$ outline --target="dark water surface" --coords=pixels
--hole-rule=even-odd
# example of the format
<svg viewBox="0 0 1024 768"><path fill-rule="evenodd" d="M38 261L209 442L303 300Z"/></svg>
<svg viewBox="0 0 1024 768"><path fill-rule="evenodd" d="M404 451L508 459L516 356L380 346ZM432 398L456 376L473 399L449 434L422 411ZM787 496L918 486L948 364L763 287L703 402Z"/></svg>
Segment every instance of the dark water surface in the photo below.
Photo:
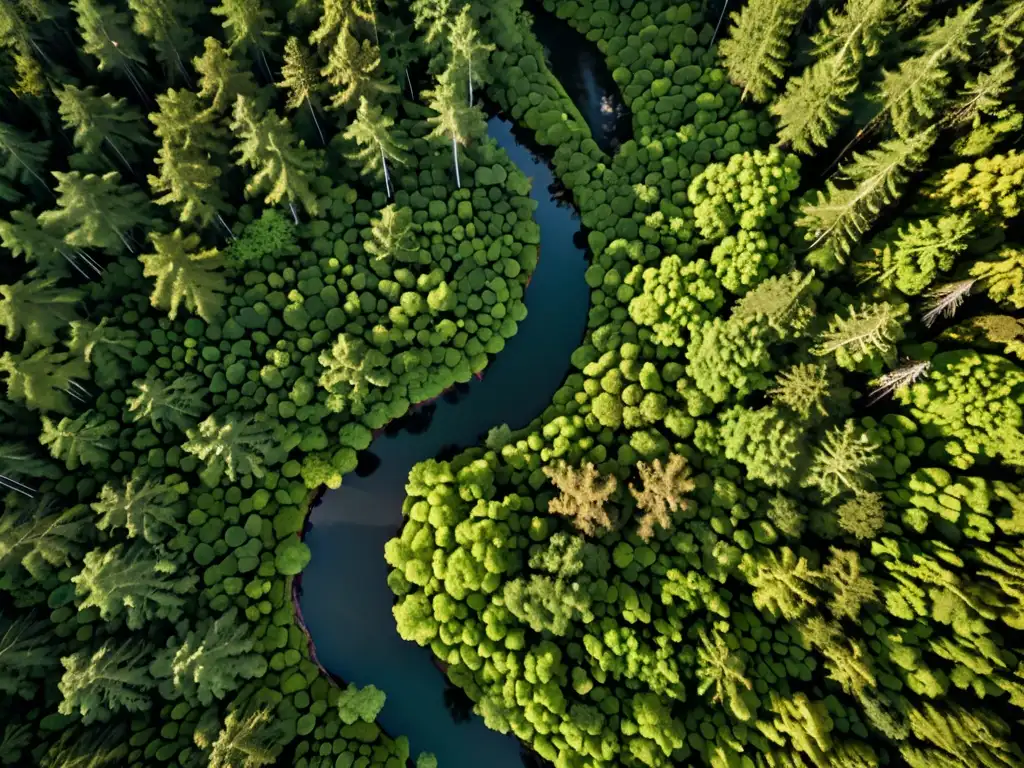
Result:
<svg viewBox="0 0 1024 768"><path fill-rule="evenodd" d="M571 354L583 338L589 302L584 252L573 243L580 224L573 209L556 203L548 190L554 179L549 167L514 139L510 124L496 117L488 122L488 132L532 183L531 195L539 204L534 216L540 228L540 260L524 298L529 312L515 336L488 366L482 380L475 380L402 420L402 427L374 440L356 472L345 477L342 488L327 493L311 515L311 528L306 537L313 558L303 573L302 611L322 665L342 678L361 686L372 683L387 693L387 701L378 721L391 733L407 735L413 756L422 751L434 752L442 768L522 768L518 741L487 729L477 715L456 723L444 704L445 678L432 664L430 651L399 638L391 611L393 596L386 584L387 567L383 556L384 544L398 529L407 476L414 463L476 444L490 428L507 422L514 430L527 424L544 410L569 371Z"/></svg>

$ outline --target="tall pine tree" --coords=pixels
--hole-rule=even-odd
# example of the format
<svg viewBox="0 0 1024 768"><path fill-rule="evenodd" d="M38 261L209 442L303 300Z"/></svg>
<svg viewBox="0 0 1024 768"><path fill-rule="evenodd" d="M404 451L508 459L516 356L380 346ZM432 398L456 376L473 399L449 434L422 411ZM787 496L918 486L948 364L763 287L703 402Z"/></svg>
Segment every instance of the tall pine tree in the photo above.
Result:
<svg viewBox="0 0 1024 768"><path fill-rule="evenodd" d="M755 101L766 102L773 96L778 81L783 77L788 61L791 37L808 6L810 0L749 0L739 12L732 14L733 25L729 36L719 44L719 52L732 82L743 89L741 98L752 97Z"/></svg>
<svg viewBox="0 0 1024 768"><path fill-rule="evenodd" d="M374 106L364 97L360 101L355 121L347 128L344 134L345 139L357 145L359 149L347 157L361 166L362 175L383 176L388 197L393 196L393 189L388 162L404 164L408 158L404 151L406 146L401 133L393 127L394 123L393 119L384 113L379 106Z"/></svg>

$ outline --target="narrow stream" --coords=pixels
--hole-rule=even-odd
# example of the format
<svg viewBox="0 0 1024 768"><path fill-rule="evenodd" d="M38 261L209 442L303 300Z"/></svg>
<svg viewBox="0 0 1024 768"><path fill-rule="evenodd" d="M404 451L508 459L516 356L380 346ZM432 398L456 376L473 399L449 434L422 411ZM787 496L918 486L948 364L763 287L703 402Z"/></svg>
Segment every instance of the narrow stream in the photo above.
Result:
<svg viewBox="0 0 1024 768"><path fill-rule="evenodd" d="M419 461L476 444L491 427L507 422L513 429L524 426L544 410L568 373L570 356L583 337L589 303L584 252L573 243L580 226L574 210L555 201L548 190L554 179L550 167L515 140L510 123L495 117L488 122L488 133L532 181L531 195L539 204L534 216L541 230L540 259L525 296L529 312L516 335L489 365L482 380L474 380L463 393L430 403L397 434L380 436L370 447L372 472L361 478L356 472L345 477L342 488L327 493L311 514L311 528L306 537L313 558L303 574L302 611L322 664L333 673L360 686L372 683L387 693L387 701L379 719L386 731L408 735L413 755L424 750L435 753L442 768L522 768L518 741L487 729L477 715L457 724L444 704L445 676L432 665L430 651L400 639L391 611L393 596L387 585L383 548L400 524L404 488L410 468Z"/></svg>
<svg viewBox="0 0 1024 768"><path fill-rule="evenodd" d="M383 547L399 527L408 473L415 463L433 457L447 457L482 440L490 428L505 423L517 430L545 410L570 369L570 357L584 335L590 295L584 279L586 263L578 215L570 205L556 201L552 168L514 137L512 124L495 117L488 122L488 133L532 182L531 197L539 203L534 217L540 228L540 259L525 296L528 312L516 335L487 367L483 378L462 386L393 425L361 455L358 471L345 477L342 488L328 492L310 514L311 527L305 538L313 556L302 577L301 609L321 663L334 674L361 687L372 683L387 693L387 702L378 720L388 732L408 736L412 753L433 752L442 768L523 768L524 762L518 740L487 729L478 715L455 720L445 703L446 678L433 664L431 651L399 638L391 611L393 596L387 585ZM631 117L597 47L549 13L537 12L535 26L552 69L582 113L600 147L610 153L631 135Z"/></svg>

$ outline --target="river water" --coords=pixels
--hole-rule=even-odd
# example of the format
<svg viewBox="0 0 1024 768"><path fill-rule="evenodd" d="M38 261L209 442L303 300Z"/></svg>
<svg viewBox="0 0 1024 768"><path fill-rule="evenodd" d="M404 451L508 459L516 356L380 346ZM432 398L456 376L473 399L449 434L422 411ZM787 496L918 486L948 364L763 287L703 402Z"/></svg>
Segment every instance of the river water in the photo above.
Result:
<svg viewBox="0 0 1024 768"><path fill-rule="evenodd" d="M546 162L516 140L511 124L497 117L488 121L488 134L532 182L531 197L539 203L534 217L540 228L540 259L524 298L529 312L516 334L488 366L483 378L462 386L388 428L361 457L359 470L345 477L342 487L327 493L311 513L306 540L313 557L302 575L301 609L321 663L336 676L360 686L374 684L388 695L378 721L390 734L408 736L412 753L433 752L442 768L523 768L519 741L488 729L477 715L456 723L444 702L446 679L433 664L430 650L400 639L391 611L393 596L387 585L384 546L400 526L405 483L412 465L427 458L447 457L482 440L490 428L505 423L517 430L544 411L570 369L570 356L584 336L589 300L579 221L574 209L555 200L553 174ZM553 68L589 124L597 142L609 153L629 134L629 120L618 101L614 85L597 51L562 21L540 13L537 31ZM564 44L569 39L581 41L576 47Z"/></svg>

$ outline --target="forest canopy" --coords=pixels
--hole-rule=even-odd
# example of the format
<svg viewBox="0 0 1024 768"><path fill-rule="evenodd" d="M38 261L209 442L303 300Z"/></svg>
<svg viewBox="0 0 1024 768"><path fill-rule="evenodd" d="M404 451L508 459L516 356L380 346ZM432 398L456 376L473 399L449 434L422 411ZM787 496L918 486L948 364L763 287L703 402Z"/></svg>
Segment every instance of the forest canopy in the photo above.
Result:
<svg viewBox="0 0 1024 768"><path fill-rule="evenodd" d="M384 550L398 634L429 649L484 722L558 768L876 768L1024 768L1024 751L1013 731L1024 703L1024 391L1021 101L1024 7L1019 0L907 0L672 2L668 0L412 0L0 0L0 381L0 691L0 765L401 768L419 748L378 724L387 691L341 683L319 666L295 604L295 581L312 557L303 537L310 503L323 488L339 488L384 426L484 371L527 318L528 285L541 254L530 181L487 134L486 119L500 113L550 161L563 198L577 208L589 258L587 332L549 406L521 430L497 424L485 441L446 460L429 456L409 473L401 528ZM600 52L631 122L631 138L605 150L551 68L534 28L553 15ZM421 751L417 768L439 764Z"/></svg>

